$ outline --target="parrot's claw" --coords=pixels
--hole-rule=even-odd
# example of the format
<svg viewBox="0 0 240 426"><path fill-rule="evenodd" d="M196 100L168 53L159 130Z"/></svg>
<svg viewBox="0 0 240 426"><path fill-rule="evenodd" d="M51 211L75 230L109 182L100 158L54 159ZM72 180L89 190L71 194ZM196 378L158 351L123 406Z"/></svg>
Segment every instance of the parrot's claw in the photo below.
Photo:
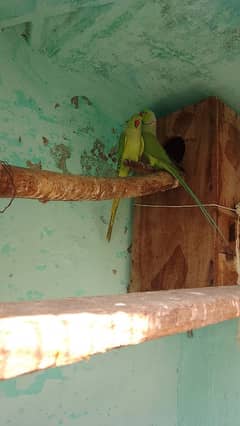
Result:
<svg viewBox="0 0 240 426"><path fill-rule="evenodd" d="M124 165L128 167L134 171L137 171L143 173L152 173L158 171L157 168L155 168L144 162L140 161L125 160L124 163Z"/></svg>

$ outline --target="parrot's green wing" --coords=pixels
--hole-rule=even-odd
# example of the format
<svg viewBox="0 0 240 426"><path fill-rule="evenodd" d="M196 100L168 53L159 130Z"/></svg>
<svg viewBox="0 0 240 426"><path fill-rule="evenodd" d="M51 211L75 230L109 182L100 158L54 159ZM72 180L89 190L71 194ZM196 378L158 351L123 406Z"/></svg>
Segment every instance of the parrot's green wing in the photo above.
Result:
<svg viewBox="0 0 240 426"><path fill-rule="evenodd" d="M125 132L121 132L123 133L120 135L118 147L117 159L118 159L117 168L118 174L119 172L121 167L123 156L126 140L126 136Z"/></svg>
<svg viewBox="0 0 240 426"><path fill-rule="evenodd" d="M227 242L222 232L217 225L215 221L212 217L208 212L196 195L187 184L177 168L172 162L168 156L162 145L161 146L156 137L150 133L143 132L144 142L144 155L148 158L149 162L153 167L157 167L158 169L167 171L168 172L179 181L180 185L184 188L186 192L190 195L197 205L206 219L213 228L215 228L225 242Z"/></svg>
<svg viewBox="0 0 240 426"><path fill-rule="evenodd" d="M143 154L144 150L144 140L143 136L141 136L140 147L139 158L141 158Z"/></svg>
<svg viewBox="0 0 240 426"><path fill-rule="evenodd" d="M155 159L160 160L167 164L171 165L172 163L166 152L163 147L158 141L156 137L152 134L147 132L143 132L144 144L144 153L146 156L150 156L149 155Z"/></svg>

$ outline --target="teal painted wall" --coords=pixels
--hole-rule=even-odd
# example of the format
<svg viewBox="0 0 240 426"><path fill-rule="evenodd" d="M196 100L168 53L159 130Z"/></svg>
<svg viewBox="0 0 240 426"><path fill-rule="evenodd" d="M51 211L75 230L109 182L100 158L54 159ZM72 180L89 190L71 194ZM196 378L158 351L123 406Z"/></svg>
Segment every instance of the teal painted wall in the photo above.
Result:
<svg viewBox="0 0 240 426"><path fill-rule="evenodd" d="M130 113L144 106L153 107L161 115L209 95L218 95L234 108L239 110L239 52L239 7L237 1L223 0L146 1L142 0L103 1L22 1L12 0L0 5L0 92L0 158L10 163L23 166L41 162L42 168L67 172L110 176L114 171L114 156L108 157L117 141L121 126ZM224 324L197 331L191 339L185 335L175 336L101 355L75 365L34 374L0 383L1 424L17 426L87 425L188 426L239 425L239 339L238 322L232 321ZM131 242L131 206L129 201L122 201L111 245L104 242L110 203L42 203L16 199L10 209L0 217L1 301L24 300L120 293L125 292L129 278L129 246ZM79 107L75 108L71 101L72 96L79 96ZM0 200L1 208L7 200Z"/></svg>

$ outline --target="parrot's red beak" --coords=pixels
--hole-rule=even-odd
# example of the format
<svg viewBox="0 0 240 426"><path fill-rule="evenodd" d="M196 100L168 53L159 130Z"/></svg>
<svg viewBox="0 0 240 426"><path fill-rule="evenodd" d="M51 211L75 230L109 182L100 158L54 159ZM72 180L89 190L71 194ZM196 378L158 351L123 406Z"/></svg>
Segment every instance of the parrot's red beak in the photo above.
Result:
<svg viewBox="0 0 240 426"><path fill-rule="evenodd" d="M138 128L140 124L140 120L135 120L135 122L134 123L136 128Z"/></svg>

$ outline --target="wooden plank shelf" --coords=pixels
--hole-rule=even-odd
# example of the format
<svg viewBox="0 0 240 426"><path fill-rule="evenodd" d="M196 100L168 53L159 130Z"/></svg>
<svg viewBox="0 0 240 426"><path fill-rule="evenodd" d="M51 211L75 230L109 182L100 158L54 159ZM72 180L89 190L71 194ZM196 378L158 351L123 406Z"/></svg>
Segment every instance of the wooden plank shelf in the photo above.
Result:
<svg viewBox="0 0 240 426"><path fill-rule="evenodd" d="M202 327L235 318L240 317L240 286L234 286L214 288L188 289L126 294L122 295L76 298L60 300L21 302L0 304L0 380L7 379L31 372L53 367L66 365L86 359L93 355L128 345L135 345L142 342Z"/></svg>

